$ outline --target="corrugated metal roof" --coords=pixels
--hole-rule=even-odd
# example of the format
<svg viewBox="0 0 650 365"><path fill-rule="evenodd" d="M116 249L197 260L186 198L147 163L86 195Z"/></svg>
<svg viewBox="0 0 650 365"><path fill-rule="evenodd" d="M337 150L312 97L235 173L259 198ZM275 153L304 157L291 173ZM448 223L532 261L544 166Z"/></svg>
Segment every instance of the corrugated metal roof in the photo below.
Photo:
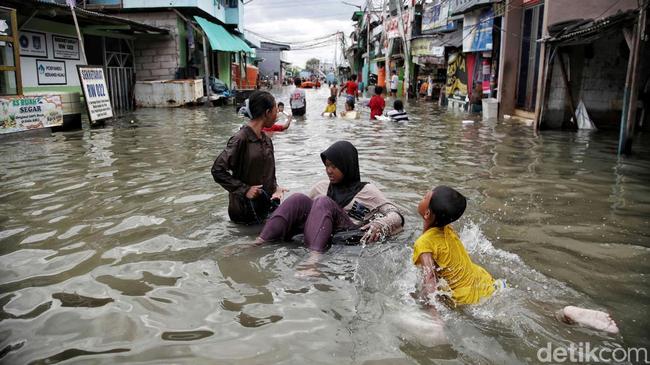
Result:
<svg viewBox="0 0 650 365"><path fill-rule="evenodd" d="M132 20L118 17L113 15L109 15L96 12L75 7L75 12L79 21L91 19L101 25L108 24L115 25L120 24L129 25L133 31L160 34L167 34L170 32L166 29L157 27ZM2 5L25 11L29 9L30 13L35 10L42 9L54 9L58 12L64 12L65 17L69 16L72 17L72 12L69 6L67 5L44 0L2 0Z"/></svg>
<svg viewBox="0 0 650 365"><path fill-rule="evenodd" d="M437 33L428 35L424 35L411 38L411 40L422 38L428 38L436 41L431 43L433 46L444 47L462 47L463 37L462 30L461 29L448 33Z"/></svg>
<svg viewBox="0 0 650 365"><path fill-rule="evenodd" d="M554 35L544 40L547 42L552 43L586 43L592 41L606 31L619 25L622 23L626 23L636 17L637 10L630 10L630 11L618 13L614 15L601 19L583 23L578 26L569 24L563 29L556 31Z"/></svg>

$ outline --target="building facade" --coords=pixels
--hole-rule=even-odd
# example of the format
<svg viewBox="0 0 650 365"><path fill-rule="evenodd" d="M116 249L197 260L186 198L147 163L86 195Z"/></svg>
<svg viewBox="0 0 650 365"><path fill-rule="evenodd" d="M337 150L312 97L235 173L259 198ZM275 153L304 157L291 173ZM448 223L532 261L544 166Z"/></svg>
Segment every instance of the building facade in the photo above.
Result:
<svg viewBox="0 0 650 365"><path fill-rule="evenodd" d="M287 68L290 64L287 59L285 51L291 50L289 45L263 41L260 44L260 48L256 50L257 57L263 60L259 65L259 69L260 75L277 81L281 83L284 82L284 78Z"/></svg>

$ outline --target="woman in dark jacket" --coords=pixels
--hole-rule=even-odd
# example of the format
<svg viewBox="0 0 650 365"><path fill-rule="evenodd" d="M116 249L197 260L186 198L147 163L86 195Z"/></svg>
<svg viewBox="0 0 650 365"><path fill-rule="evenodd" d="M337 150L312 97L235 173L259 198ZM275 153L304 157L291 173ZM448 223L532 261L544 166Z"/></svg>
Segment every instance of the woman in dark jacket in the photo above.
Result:
<svg viewBox="0 0 650 365"><path fill-rule="evenodd" d="M271 206L278 205L285 189L278 187L275 174L275 165L273 144L270 138L261 129L270 127L275 123L277 116L277 107L274 97L266 91L256 91L249 97L247 114L250 118L249 122L230 138L226 147L216 159L211 170L214 180L229 192L229 202L228 213L231 220L236 223L249 224L262 223L271 210Z"/></svg>

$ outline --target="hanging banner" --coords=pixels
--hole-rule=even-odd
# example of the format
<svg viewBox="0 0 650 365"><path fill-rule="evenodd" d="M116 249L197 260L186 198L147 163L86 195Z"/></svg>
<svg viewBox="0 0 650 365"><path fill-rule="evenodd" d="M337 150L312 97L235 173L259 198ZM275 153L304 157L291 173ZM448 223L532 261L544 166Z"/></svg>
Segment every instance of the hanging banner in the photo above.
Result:
<svg viewBox="0 0 650 365"><path fill-rule="evenodd" d="M422 20L422 31L437 30L449 30L453 29L453 23L448 25L448 17L450 4L449 0L437 0L435 4L428 5L423 9Z"/></svg>
<svg viewBox="0 0 650 365"><path fill-rule="evenodd" d="M89 116L90 121L93 122L113 117L113 113L104 70L102 66L92 66L78 65L77 68Z"/></svg>
<svg viewBox="0 0 650 365"><path fill-rule="evenodd" d="M387 38L389 39L401 37L398 23L399 17L395 16L397 17L392 17L385 19L384 23L385 33ZM405 11L402 15L402 21L405 35L409 33L409 24L408 20L409 16L408 11Z"/></svg>
<svg viewBox="0 0 650 365"><path fill-rule="evenodd" d="M60 95L48 95L46 96L30 96L8 97L0 97L0 134L16 132L47 127L60 126L63 124L63 107Z"/></svg>
<svg viewBox="0 0 650 365"><path fill-rule="evenodd" d="M411 56L427 56L444 57L444 46L441 46L442 42L439 38L417 38L411 40Z"/></svg>
<svg viewBox="0 0 650 365"><path fill-rule="evenodd" d="M448 97L461 100L464 100L468 94L467 85L467 71L465 55L462 53L454 53L449 56L448 63L446 88Z"/></svg>
<svg viewBox="0 0 650 365"><path fill-rule="evenodd" d="M79 43L78 39L74 38L65 37L54 35L52 35L53 47L53 53L55 59L63 59L80 60L80 56Z"/></svg>
<svg viewBox="0 0 650 365"><path fill-rule="evenodd" d="M46 58L48 57L46 37L45 33L26 31L21 31L19 36L20 52L20 56L33 57L41 57Z"/></svg>
<svg viewBox="0 0 650 365"><path fill-rule="evenodd" d="M463 52L470 52L491 51L493 46L492 30L494 22L494 14L493 9L489 7L464 14L463 37Z"/></svg>

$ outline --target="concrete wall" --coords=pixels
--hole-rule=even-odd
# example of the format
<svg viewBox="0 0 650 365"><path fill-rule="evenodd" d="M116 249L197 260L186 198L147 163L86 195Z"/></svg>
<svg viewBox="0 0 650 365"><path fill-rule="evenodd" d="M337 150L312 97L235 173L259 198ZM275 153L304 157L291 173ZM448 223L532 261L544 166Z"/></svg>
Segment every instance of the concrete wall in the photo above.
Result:
<svg viewBox="0 0 650 365"><path fill-rule="evenodd" d="M565 63L570 80L573 97L576 105L582 100L591 118L599 129L617 129L620 122L629 52L621 30L614 30L596 41L591 45L581 45L564 49L570 62L565 57ZM548 108L545 113L543 124L543 128L558 128L573 115L568 102L568 94L563 81L559 64L555 61L549 91Z"/></svg>
<svg viewBox="0 0 650 365"><path fill-rule="evenodd" d="M61 87L74 87L76 91L81 91L76 66L86 64L80 54L79 60L69 59L55 59L53 51L53 36L62 36L76 39L76 33L73 28L70 29L62 24L55 23L51 26L38 26L48 22L38 22L34 21L29 25L20 31L19 34L30 32L44 33L46 42L43 46L47 48L47 57L43 56L39 57L21 56L20 58L22 83L24 91L47 90L61 90ZM59 63L63 63L66 77L66 83L61 85L47 85L44 77L42 78L43 84L39 84L39 72L37 68L37 60L46 60ZM56 29L59 31L51 32L52 29Z"/></svg>
<svg viewBox="0 0 650 365"><path fill-rule="evenodd" d="M172 0L174 1L166 0L122 0L122 5L124 9L160 8L167 8L171 7L184 8L197 8L213 16L223 22L226 20L226 6L221 5L219 1L211 0Z"/></svg>
<svg viewBox="0 0 650 365"><path fill-rule="evenodd" d="M128 13L118 14L118 16L162 28L168 29L170 33L169 37L143 38L138 38L135 42L136 79L139 81L173 79L175 78L176 72L181 65L180 59L185 56L181 54L182 49L181 42L187 42L179 33L179 21L177 15L171 11L164 11L160 12L134 13Z"/></svg>
<svg viewBox="0 0 650 365"><path fill-rule="evenodd" d="M280 77L281 73L281 66L280 61L281 55L281 51L271 50L257 49L256 52L258 58L262 58L265 60L259 64L259 69L261 76L273 76L276 71Z"/></svg>

